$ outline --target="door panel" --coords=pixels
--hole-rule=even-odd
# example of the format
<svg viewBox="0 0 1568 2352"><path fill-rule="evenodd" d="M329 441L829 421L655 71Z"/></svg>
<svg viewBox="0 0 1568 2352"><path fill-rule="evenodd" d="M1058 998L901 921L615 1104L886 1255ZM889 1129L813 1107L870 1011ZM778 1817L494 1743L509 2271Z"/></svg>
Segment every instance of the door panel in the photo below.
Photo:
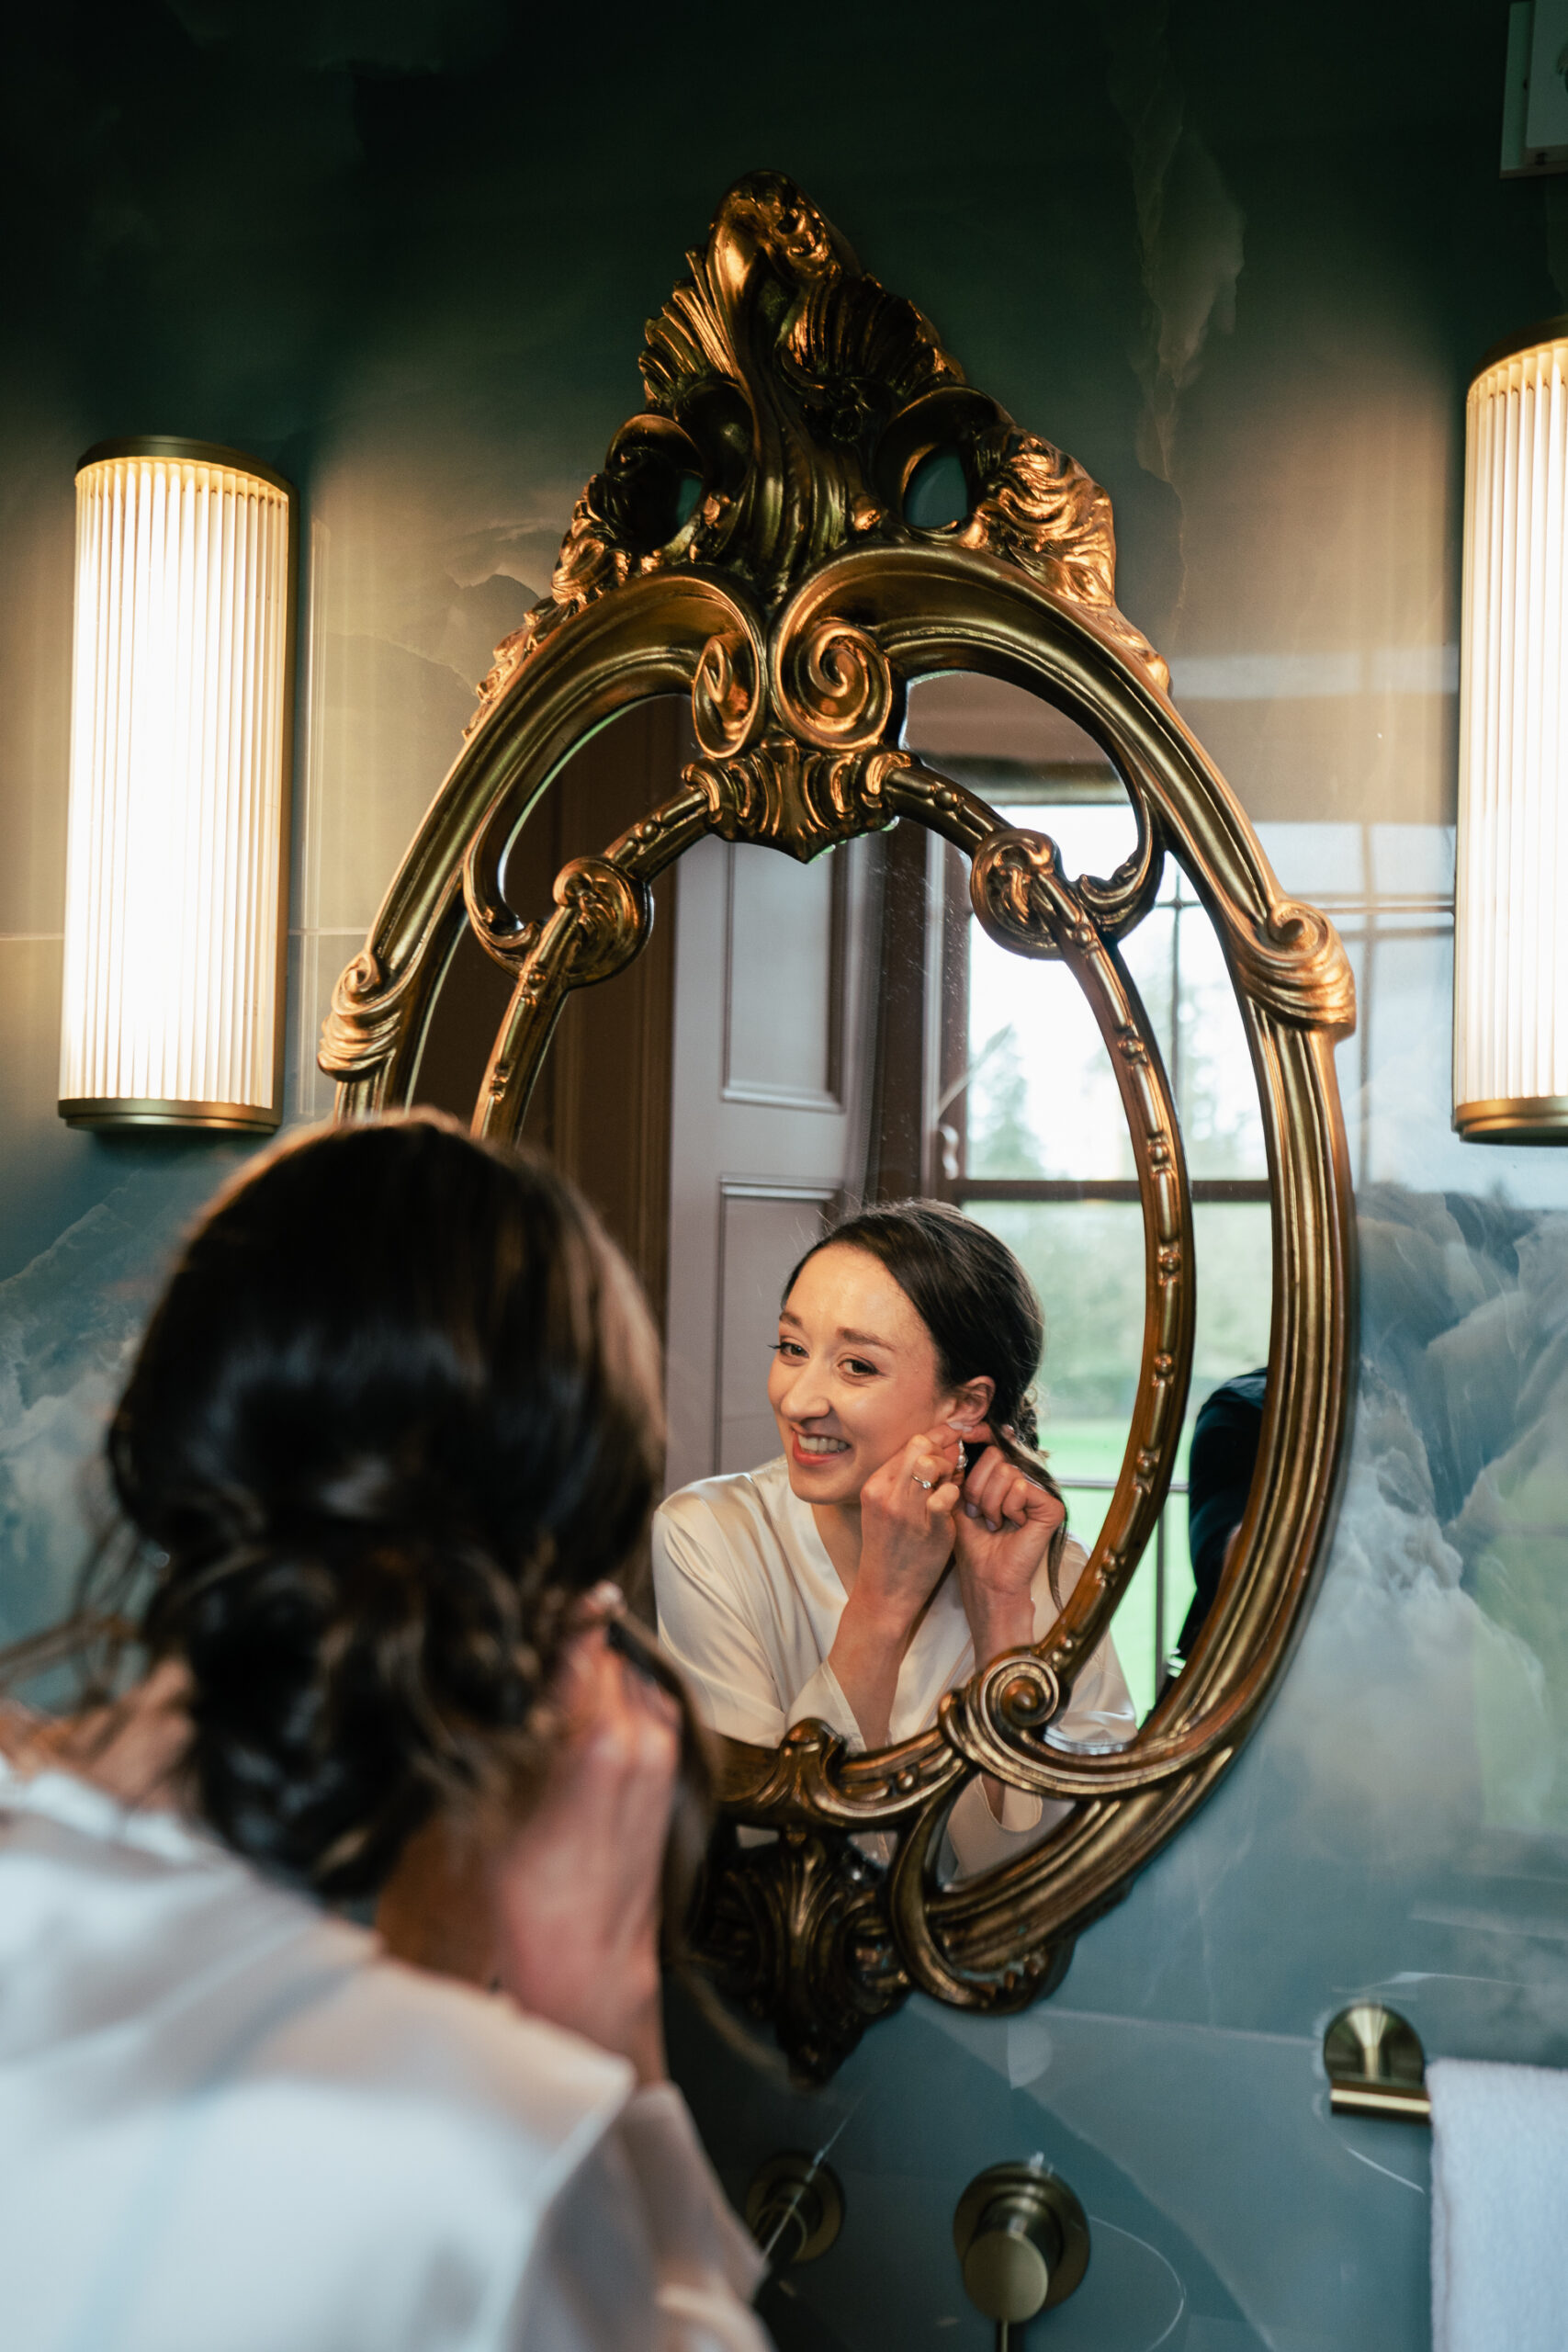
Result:
<svg viewBox="0 0 1568 2352"><path fill-rule="evenodd" d="M791 1269L817 1238L836 1197L834 1188L768 1188L724 1180L720 1185L719 1282L720 1321L716 1405L715 1466L719 1472L753 1467L772 1458L778 1449L776 1427L766 1399L764 1383L784 1283Z"/></svg>
<svg viewBox="0 0 1568 2352"><path fill-rule="evenodd" d="M748 1102L833 1114L842 1113L844 1001L842 983L850 860L842 854L829 855L804 868L773 852L740 845L726 856L726 1029L723 1097L728 1102Z"/></svg>
<svg viewBox="0 0 1568 2352"><path fill-rule="evenodd" d="M756 1466L778 1450L764 1392L782 1280L847 1190L859 1190L866 1158L870 843L854 842L805 866L768 848L706 840L682 859L676 934L671 1092L668 1485L672 1488L717 1471Z"/></svg>

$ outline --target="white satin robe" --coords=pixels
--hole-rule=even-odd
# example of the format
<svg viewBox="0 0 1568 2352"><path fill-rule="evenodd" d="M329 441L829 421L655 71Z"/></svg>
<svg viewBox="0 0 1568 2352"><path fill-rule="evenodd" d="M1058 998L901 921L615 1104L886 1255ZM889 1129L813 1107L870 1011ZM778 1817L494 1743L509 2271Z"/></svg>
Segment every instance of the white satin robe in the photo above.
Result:
<svg viewBox="0 0 1568 2352"><path fill-rule="evenodd" d="M704 1479L678 1491L659 1508L653 1525L653 1571L660 1641L689 1678L703 1715L714 1730L745 1742L773 1747L790 1725L812 1717L826 1722L857 1753L865 1747L860 1727L828 1661L848 1596L819 1537L810 1506L794 1494L782 1455L756 1471ZM975 1673L975 1653L955 1574L950 1571L934 1593L900 1666L890 1724L891 1740L900 1742L933 1724L942 1695ZM977 1778L967 1785L950 1815L942 1875L972 1875L1035 1844L1069 1808L1008 1788L998 1823ZM1066 1710L1047 1727L1047 1742L1066 1751L1102 1752L1124 1744L1136 1729L1134 1707L1111 1639L1107 1634L1077 1677ZM1042 1639L1057 1614L1043 1561L1034 1581L1035 1640ZM1069 1591L1087 1559L1082 1548L1068 1539L1058 1580Z"/></svg>
<svg viewBox="0 0 1568 2352"><path fill-rule="evenodd" d="M747 2306L761 2263L724 2201L675 2088L637 2089L627 2064L503 2002L389 1962L375 1938L267 1881L210 1837L167 1813L127 1811L100 1791L59 1770L24 1777L0 1760L0 2342L17 2352L767 2352L767 2338Z"/></svg>

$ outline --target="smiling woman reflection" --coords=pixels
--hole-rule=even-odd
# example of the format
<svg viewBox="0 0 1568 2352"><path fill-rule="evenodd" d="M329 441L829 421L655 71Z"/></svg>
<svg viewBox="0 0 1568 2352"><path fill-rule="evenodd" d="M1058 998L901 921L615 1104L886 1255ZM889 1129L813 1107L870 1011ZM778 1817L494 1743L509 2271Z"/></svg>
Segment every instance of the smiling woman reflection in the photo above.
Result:
<svg viewBox="0 0 1568 2352"><path fill-rule="evenodd" d="M1086 1565L1083 1548L1066 1535L1064 1506L1037 1457L1032 1393L1044 1336L1039 1305L1017 1260L993 1233L944 1204L915 1202L871 1209L842 1223L799 1262L786 1283L769 1392L784 1452L759 1470L701 1480L667 1499L654 1520L654 1569L661 1640L690 1677L711 1726L741 1741L773 1746L792 1724L818 1718L858 1750L905 1739L933 1723L942 1695L1002 1652L1041 1640ZM1036 1841L1067 1809L989 1781L976 1781L953 1806L944 1874L972 1874ZM1067 1705L1045 1736L1055 1746L1094 1752L1121 1745L1135 1729L1133 1703L1109 1635L1081 1669Z"/></svg>

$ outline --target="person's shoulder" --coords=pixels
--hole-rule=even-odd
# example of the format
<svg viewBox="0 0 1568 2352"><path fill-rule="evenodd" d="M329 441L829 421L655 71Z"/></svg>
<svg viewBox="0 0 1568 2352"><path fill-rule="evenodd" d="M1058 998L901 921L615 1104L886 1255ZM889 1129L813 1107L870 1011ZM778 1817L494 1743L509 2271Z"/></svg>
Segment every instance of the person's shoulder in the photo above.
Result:
<svg viewBox="0 0 1568 2352"><path fill-rule="evenodd" d="M604 2130L634 2088L630 2065L574 2035L520 2012L507 2001L390 1960L375 1935L263 1874L198 1825L165 1812L128 1810L89 1783L55 1771L8 1779L0 1857L12 1932L20 1951L49 1951L52 2007L62 2031L85 2012L147 2044L147 2081L176 2098L186 2074L183 2051L217 2029L253 2056L215 2078L215 2096L237 2122L286 2088L309 2099L322 2147L348 2165L370 2140L389 2174L427 2180L434 2140L460 2165L464 2149L488 2151L526 2202ZM158 1952L159 2003L150 2011L143 1976L129 1966L106 1977L99 1948L106 1887L112 1887L117 1917L133 1923L138 1948ZM1 2029L0 2060L20 2055Z"/></svg>
<svg viewBox="0 0 1568 2352"><path fill-rule="evenodd" d="M671 1494L657 1507L655 1524L693 1532L710 1526L731 1524L738 1516L754 1521L769 1515L780 1482L787 1487L786 1467L782 1455L754 1470L717 1475L693 1482Z"/></svg>
<svg viewBox="0 0 1568 2352"><path fill-rule="evenodd" d="M1233 1376L1212 1390L1200 1406L1196 1420L1201 1424L1223 1420L1243 1420L1260 1418L1266 1402L1268 1374L1266 1366Z"/></svg>
<svg viewBox="0 0 1568 2352"><path fill-rule="evenodd" d="M677 1607L682 1588L719 1593L751 1615L760 1609L771 1623L783 1589L797 1580L801 1560L809 1560L819 1544L807 1508L793 1498L783 1457L750 1471L723 1475L698 1481L672 1495L655 1516L652 1544L654 1581L661 1615Z"/></svg>
<svg viewBox="0 0 1568 2352"><path fill-rule="evenodd" d="M389 2130L400 2112L417 2132L435 2131L472 2145L476 2138L499 2154L510 2143L513 2157L531 2176L570 2168L619 2114L636 2087L631 2065L569 2030L521 2011L503 1996L437 1977L378 1952L343 1982L339 2002L324 2002L317 2022L325 2040L353 2053L353 2064L337 2076L346 2089L356 2084Z"/></svg>

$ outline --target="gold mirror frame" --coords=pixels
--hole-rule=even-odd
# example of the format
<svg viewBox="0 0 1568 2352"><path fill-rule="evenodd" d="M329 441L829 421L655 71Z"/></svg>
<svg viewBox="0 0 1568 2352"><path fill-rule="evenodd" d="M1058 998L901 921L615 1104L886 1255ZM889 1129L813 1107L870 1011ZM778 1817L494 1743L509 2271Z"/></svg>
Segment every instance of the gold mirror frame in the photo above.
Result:
<svg viewBox="0 0 1568 2352"><path fill-rule="evenodd" d="M991 936L1021 955L1062 957L1088 995L1114 1066L1134 1151L1145 1235L1146 1317L1137 1398L1118 1484L1086 1570L1043 1643L997 1659L944 1699L933 1727L891 1749L856 1756L820 1724L797 1724L775 1752L722 1741L721 1791L728 1820L780 1833L748 1849L722 1832L707 1873L694 1939L725 1986L773 2023L798 2072L820 2079L912 1988L976 2011L1017 2011L1061 1980L1076 1936L1119 1898L1235 1758L1290 1653L1330 1526L1349 1408L1355 1279L1351 1191L1331 1046L1354 1023L1354 987L1340 940L1321 913L1283 898L1247 818L1168 699L1167 665L1116 609L1110 502L1080 468L970 387L924 317L863 272L843 240L788 180L758 173L726 196L705 250L648 331L641 364L649 409L626 424L576 505L550 594L499 650L467 741L410 848L366 944L338 981L320 1054L345 1118L409 1102L437 991L466 924L515 982L474 1115L475 1132L514 1136L567 993L622 970L649 938L653 878L707 832L807 858L907 816L970 854L974 913ZM1258 1080L1271 1184L1274 1284L1268 1396L1258 1469L1240 1539L1193 1658L1125 1748L1092 1756L1053 1749L1043 1729L1112 1618L1168 1495L1186 1402L1193 1339L1192 1222L1182 1144L1160 1056L1116 944L1153 903L1168 851L1184 866L1223 943ZM900 744L908 681L957 668L987 673L1053 702L1097 739L1124 781L1138 819L1138 848L1109 882L1066 880L1045 837L1018 830ZM604 851L561 870L548 922L525 924L504 901L504 857L570 752L616 711L671 691L690 694L699 753L673 795ZM1038 1848L984 1875L940 1887L932 1864L952 1803L977 1770L1074 1809ZM902 499L922 460L943 449L960 458L970 492L966 516L935 531L905 523ZM869 1829L891 1833L894 1858L885 1872L852 1840Z"/></svg>

